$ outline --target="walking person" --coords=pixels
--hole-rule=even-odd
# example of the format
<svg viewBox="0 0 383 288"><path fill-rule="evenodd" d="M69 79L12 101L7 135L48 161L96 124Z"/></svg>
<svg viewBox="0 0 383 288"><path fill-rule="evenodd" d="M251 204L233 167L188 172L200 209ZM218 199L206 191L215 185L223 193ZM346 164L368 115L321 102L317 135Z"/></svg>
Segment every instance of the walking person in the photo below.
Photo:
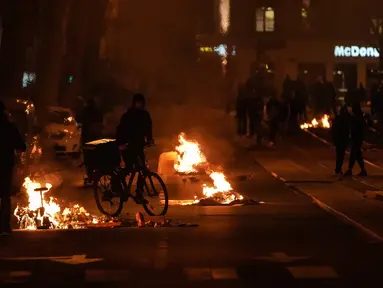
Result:
<svg viewBox="0 0 383 288"><path fill-rule="evenodd" d="M339 114L336 115L332 125L331 131L332 135L333 143L335 147L336 154L335 175L339 176L343 175L342 169L346 150L350 140L350 115L348 112L347 107L345 104L340 110Z"/></svg>
<svg viewBox="0 0 383 288"><path fill-rule="evenodd" d="M12 232L11 225L11 198L12 182L13 170L15 162L15 151L25 152L26 148L26 145L21 136L16 126L11 122L9 120L6 113L4 103L0 101L0 134L2 138L0 142L0 235L6 235Z"/></svg>
<svg viewBox="0 0 383 288"><path fill-rule="evenodd" d="M362 153L362 146L364 139L365 135L366 123L363 117L363 113L359 102L355 102L352 107L352 111L353 115L352 114L350 123L351 141L351 148L349 162L349 166L345 176L352 176L352 170L356 161L362 171L357 176L367 176L367 172L365 168Z"/></svg>
<svg viewBox="0 0 383 288"><path fill-rule="evenodd" d="M242 137L246 136L247 132L247 119L246 110L247 112L246 103L246 91L245 86L244 84L240 84L238 89L238 93L236 103L236 111L237 131L237 136Z"/></svg>

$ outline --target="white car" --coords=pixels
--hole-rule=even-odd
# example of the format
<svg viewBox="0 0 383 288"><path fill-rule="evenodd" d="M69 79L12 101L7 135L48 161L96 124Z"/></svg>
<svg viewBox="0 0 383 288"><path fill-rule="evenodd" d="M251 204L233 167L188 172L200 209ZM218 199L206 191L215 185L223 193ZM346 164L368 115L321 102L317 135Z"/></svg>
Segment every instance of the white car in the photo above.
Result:
<svg viewBox="0 0 383 288"><path fill-rule="evenodd" d="M59 155L70 154L77 155L80 153L81 145L81 125L75 120L75 116L71 109L54 106L48 108L49 113L48 120L48 124L44 131L47 139L49 143L53 145L54 151Z"/></svg>

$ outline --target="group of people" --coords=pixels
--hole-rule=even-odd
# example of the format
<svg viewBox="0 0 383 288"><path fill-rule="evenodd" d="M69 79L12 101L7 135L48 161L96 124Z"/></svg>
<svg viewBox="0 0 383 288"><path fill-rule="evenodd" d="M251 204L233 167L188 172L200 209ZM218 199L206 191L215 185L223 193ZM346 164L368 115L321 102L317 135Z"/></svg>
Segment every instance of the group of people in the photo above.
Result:
<svg viewBox="0 0 383 288"><path fill-rule="evenodd" d="M262 120L268 125L268 141L271 146L275 145L278 128L282 127L283 132L289 131L294 132L298 127L299 121L307 121L307 106L311 96L311 101L315 110L318 115L329 114L335 110L335 104L336 94L332 83L324 82L320 76L309 92L309 90L303 80L299 78L294 82L287 76L283 84L282 94L278 97L277 93L266 77L262 74L256 74L243 84L239 85L236 107L237 125L237 134L242 137L246 136L250 138L256 136L258 144L262 139Z"/></svg>
<svg viewBox="0 0 383 288"><path fill-rule="evenodd" d="M336 149L336 161L335 174L337 175L352 176L352 171L356 161L361 169L359 176L367 176L367 172L365 168L362 153L362 146L365 136L366 124L360 104L360 102L355 102L352 106L352 113L349 113L347 104L343 106L335 117L332 127L332 136L334 145ZM345 152L349 145L350 147L350 153L348 169L343 175L342 168L345 156Z"/></svg>

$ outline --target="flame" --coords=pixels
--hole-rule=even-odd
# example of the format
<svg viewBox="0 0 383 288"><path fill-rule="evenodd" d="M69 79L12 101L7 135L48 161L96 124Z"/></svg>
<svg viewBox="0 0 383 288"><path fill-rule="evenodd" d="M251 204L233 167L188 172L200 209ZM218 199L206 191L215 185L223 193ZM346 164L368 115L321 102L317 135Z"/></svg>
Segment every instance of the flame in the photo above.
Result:
<svg viewBox="0 0 383 288"><path fill-rule="evenodd" d="M176 148L177 153L178 151L178 162L174 166L175 170L181 173L189 174L195 172L197 172L196 168L198 165L206 162L206 158L201 151L198 142L188 141L185 138L185 134L181 133L178 138L179 144Z"/></svg>
<svg viewBox="0 0 383 288"><path fill-rule="evenodd" d="M50 197L47 199L46 195L53 186L49 183L42 183L34 181L29 177L26 177L24 181L23 186L25 189L28 200L28 205L25 207L18 205L13 213L17 217L20 228L28 230L35 230L39 227L62 229L75 228L81 228L80 222L87 222L98 223L98 219L96 217L92 216L82 207L77 204L70 208L65 208L63 212L56 198ZM35 191L40 188L47 188L43 191Z"/></svg>
<svg viewBox="0 0 383 288"><path fill-rule="evenodd" d="M207 172L213 183L212 185L203 184L202 190L203 196L200 200L196 195L193 203L198 203L202 199L211 198L223 204L227 204L235 200L242 200L243 196L234 191L230 183L226 179L224 173L215 171L208 167ZM190 141L186 140L185 134L181 133L178 138L179 144L176 148L178 155L178 162L174 165L175 171L182 173L190 173L197 172L197 167L202 164L206 164L207 162L205 155L201 152L200 145L195 141Z"/></svg>
<svg viewBox="0 0 383 288"><path fill-rule="evenodd" d="M307 129L312 128L316 128L320 127L324 129L328 129L331 128L330 119L329 115L325 114L319 121L315 118L309 123L304 123L300 125L300 128L304 130Z"/></svg>
<svg viewBox="0 0 383 288"><path fill-rule="evenodd" d="M203 186L203 193L206 198L212 198L219 201L219 202L223 204L227 204L235 200L242 200L243 196L233 191L233 189L230 183L226 180L226 176L223 173L219 172L212 172L209 176L213 181L213 186L209 186L205 184Z"/></svg>

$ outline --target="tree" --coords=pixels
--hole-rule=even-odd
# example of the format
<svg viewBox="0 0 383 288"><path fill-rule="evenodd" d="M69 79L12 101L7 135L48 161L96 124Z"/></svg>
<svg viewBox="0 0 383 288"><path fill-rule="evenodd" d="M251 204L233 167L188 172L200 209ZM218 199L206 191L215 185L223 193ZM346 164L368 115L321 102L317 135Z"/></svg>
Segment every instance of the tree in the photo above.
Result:
<svg viewBox="0 0 383 288"><path fill-rule="evenodd" d="M25 68L26 58L26 48L33 43L33 31L35 27L33 19L35 19L36 5L35 1L11 0L4 0L0 2L0 9L2 21L3 31L0 53L0 86L1 94L7 97L14 97L19 96L22 87L21 85L23 69Z"/></svg>
<svg viewBox="0 0 383 288"><path fill-rule="evenodd" d="M372 18L371 19L371 30L374 36L376 41L377 47L379 54L379 70L382 71L383 71L383 17L374 17Z"/></svg>
<svg viewBox="0 0 383 288"><path fill-rule="evenodd" d="M44 124L46 107L57 103L59 87L62 69L62 62L65 46L65 33L68 14L72 1L68 0L53 1L49 0L41 0L40 5L41 12L40 19L39 43L37 53L36 94L36 98L35 98L37 110L41 120Z"/></svg>

